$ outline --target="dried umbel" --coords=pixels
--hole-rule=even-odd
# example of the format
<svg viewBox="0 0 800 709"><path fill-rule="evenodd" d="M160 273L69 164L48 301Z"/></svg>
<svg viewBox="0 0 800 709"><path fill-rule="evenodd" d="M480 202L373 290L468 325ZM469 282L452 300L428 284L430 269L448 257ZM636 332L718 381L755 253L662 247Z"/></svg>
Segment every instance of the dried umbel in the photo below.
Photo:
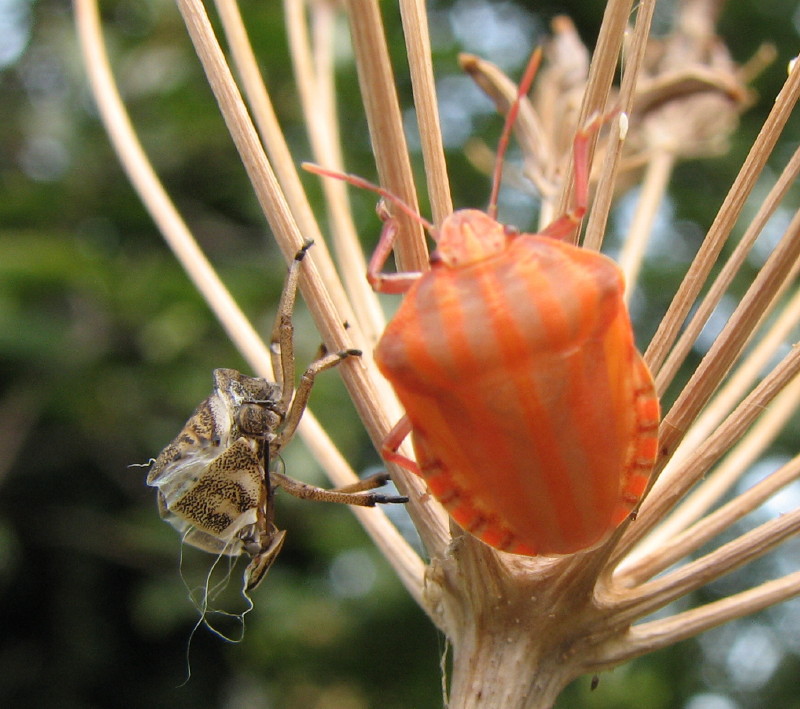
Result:
<svg viewBox="0 0 800 709"><path fill-rule="evenodd" d="M702 361L664 413L652 487L633 522L624 522L599 548L558 558L528 558L496 551L450 525L449 518L418 478L401 469L391 469L428 553L422 560L378 510L354 510L411 594L453 644L450 707L548 707L572 678L607 668L790 598L800 592L800 572L794 572L706 604L641 620L771 550L800 530L800 511L793 509L721 544L718 538L800 474L796 456L761 482L720 502L785 426L800 400L800 351L782 348L797 325L798 297L790 292L800 251L800 215L793 210L785 232ZM701 120L712 102L733 117L747 103L739 72L709 77L702 64L721 66L712 22L719 5L692 0L680 3L671 49L648 41L654 3L628 0L610 0L585 80L568 52L554 51L529 105L522 103L518 143L539 161L525 169L542 194L541 220L545 224L572 204L572 168L568 153L574 133L593 116L619 109L594 176L594 198L583 224L583 247L600 249L618 176L644 182L621 262L629 289L633 287L658 206L677 160L724 143L716 134L733 120ZM402 413L369 355L384 328L384 319L364 275L365 264L343 186L328 180L324 186L338 270L334 267L297 176L296 165L281 134L235 5L219 2L220 19L250 110L246 106L199 0L177 2L274 235L288 261L308 238L320 244L308 257L304 294L329 352L363 349L363 366L344 366L340 372L376 448ZM314 160L341 172L332 51L339 10L347 15L381 186L419 212L392 70L377 1L350 0L339 7L327 2L286 2L288 35ZM800 173L800 153L791 157L712 283L708 280L800 94L800 67L794 68L643 356L660 396L667 390L761 230ZM256 373L270 381L269 353L225 292L160 190L130 132L105 62L93 0L77 0L81 30L98 101L125 165L168 240ZM420 3L400 0L433 223L439 226L453 211L440 131L426 18ZM336 484L348 485L357 479L308 411L297 428ZM398 214L397 251L400 272L425 271L428 263L422 227L405 214ZM535 97L561 69L567 106L548 116ZM538 119L545 152L521 137L528 115ZM668 82L658 75L681 56L690 61ZM694 119L677 127L667 118L679 103ZM625 49L618 90L611 88ZM517 93L512 83L505 94L507 107ZM636 149L626 153L627 135Z"/></svg>

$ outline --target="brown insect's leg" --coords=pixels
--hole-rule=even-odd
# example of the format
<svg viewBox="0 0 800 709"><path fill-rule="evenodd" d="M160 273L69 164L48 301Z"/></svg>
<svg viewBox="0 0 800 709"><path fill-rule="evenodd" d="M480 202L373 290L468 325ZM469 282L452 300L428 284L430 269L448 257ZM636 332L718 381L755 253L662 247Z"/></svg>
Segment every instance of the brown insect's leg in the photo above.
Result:
<svg viewBox="0 0 800 709"><path fill-rule="evenodd" d="M273 564L279 553L283 545L286 532L278 529L274 527L270 530L268 544L259 551L255 553L245 570L245 591L249 593L255 589L261 582Z"/></svg>
<svg viewBox="0 0 800 709"><path fill-rule="evenodd" d="M292 495L302 499L317 501L322 501L361 506L373 507L377 504L402 503L409 501L407 497L385 495L381 494L360 492L361 493L343 492L339 490L330 490L307 484L277 472L269 473L272 484L285 490Z"/></svg>
<svg viewBox="0 0 800 709"><path fill-rule="evenodd" d="M563 239L571 235L585 214L588 206L589 176L590 171L589 158L589 145L592 135L598 131L601 125L611 119L618 111L614 111L606 115L594 114L576 134L573 145L574 177L575 192L574 205L570 210L556 219L540 233L558 239Z"/></svg>
<svg viewBox="0 0 800 709"><path fill-rule="evenodd" d="M376 208L378 215L384 223L378 243L369 261L367 273L367 279L373 289L377 292L396 294L405 293L421 275L419 272L395 273L383 273L383 269L393 248L398 229L396 220L390 216L382 200Z"/></svg>
<svg viewBox="0 0 800 709"><path fill-rule="evenodd" d="M321 372L338 365L345 359L351 356L361 356L361 350L351 349L325 355L310 364L303 374L287 412L285 423L281 432L272 443L272 450L276 451L292 438L306 408L315 377Z"/></svg>
<svg viewBox="0 0 800 709"><path fill-rule="evenodd" d="M416 462L397 452L404 439L411 433L412 429L411 423L408 417L404 415L390 431L384 439L381 448L381 456L388 462L394 463L417 475L421 475L420 468Z"/></svg>
<svg viewBox="0 0 800 709"><path fill-rule="evenodd" d="M270 348L274 376L282 391L281 404L282 410L286 410L290 404L293 394L295 366L294 360L293 325L292 319L296 296L301 262L313 242L309 241L297 252L288 269L286 279L277 310L276 317L271 335Z"/></svg>
<svg viewBox="0 0 800 709"><path fill-rule="evenodd" d="M351 493L374 489L382 486L391 480L390 475L386 472L379 472L361 479L357 482L349 485L334 488L330 491L336 492Z"/></svg>

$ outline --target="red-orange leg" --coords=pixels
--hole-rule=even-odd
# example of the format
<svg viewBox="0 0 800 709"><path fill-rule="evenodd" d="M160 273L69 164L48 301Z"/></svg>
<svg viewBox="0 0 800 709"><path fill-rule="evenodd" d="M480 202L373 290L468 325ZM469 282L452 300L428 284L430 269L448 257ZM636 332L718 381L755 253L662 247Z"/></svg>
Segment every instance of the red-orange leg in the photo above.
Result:
<svg viewBox="0 0 800 709"><path fill-rule="evenodd" d="M367 272L367 279L373 289L377 292L393 294L405 293L422 274L417 272L384 273L383 269L389 256L393 249L398 227L395 219L391 217L382 201L379 201L376 210L378 215L384 223L378 243L369 261Z"/></svg>
<svg viewBox="0 0 800 709"><path fill-rule="evenodd" d="M389 432L384 439L382 443L381 452L382 457L388 462L395 463L409 471L417 475L421 475L420 469L416 462L403 455L398 453L398 449L407 436L412 432L412 426L410 420L407 416L403 416L393 428Z"/></svg>
<svg viewBox="0 0 800 709"><path fill-rule="evenodd" d="M618 111L614 111L605 115L595 114L589 120L576 134L573 145L574 175L575 195L573 208L556 219L540 233L543 235L561 240L571 235L587 211L588 201L590 168L589 161L589 146L591 138L599 129L601 125L611 119Z"/></svg>
<svg viewBox="0 0 800 709"><path fill-rule="evenodd" d="M394 274L383 273L382 270L392 250L397 231L396 225L382 200L377 207L378 215L384 223L379 242L369 262L367 277L369 282L375 291L394 294L405 293L420 276L421 272L402 272ZM344 181L360 188L374 192L417 222L436 240L437 231L433 224L425 219L401 199L387 190L358 176L327 169L311 163L303 163L302 167L311 173Z"/></svg>

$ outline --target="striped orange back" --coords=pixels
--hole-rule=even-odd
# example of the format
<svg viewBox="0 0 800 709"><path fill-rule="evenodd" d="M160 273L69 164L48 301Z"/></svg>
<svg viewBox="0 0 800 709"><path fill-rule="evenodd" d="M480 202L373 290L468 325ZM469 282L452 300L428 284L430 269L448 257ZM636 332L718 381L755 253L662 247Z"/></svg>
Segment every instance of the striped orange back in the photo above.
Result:
<svg viewBox="0 0 800 709"><path fill-rule="evenodd" d="M418 463L433 493L463 527L497 548L529 554L565 554L592 546L602 540L628 513L643 492L655 452L658 409L649 375L635 347L623 299L623 281L617 265L605 256L535 234L509 236L501 252L455 267L439 262L412 287L376 349L377 364L394 387L411 421Z"/></svg>

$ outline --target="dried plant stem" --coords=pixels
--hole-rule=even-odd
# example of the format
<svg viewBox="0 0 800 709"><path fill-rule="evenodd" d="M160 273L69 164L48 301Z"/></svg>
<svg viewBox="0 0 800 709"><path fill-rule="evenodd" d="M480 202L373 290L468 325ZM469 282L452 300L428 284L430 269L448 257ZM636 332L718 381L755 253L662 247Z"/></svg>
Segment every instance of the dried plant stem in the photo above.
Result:
<svg viewBox="0 0 800 709"><path fill-rule="evenodd" d="M696 449L710 435L741 400L751 388L769 362L774 359L779 350L790 337L791 333L800 321L800 290L797 290L784 306L781 314L765 333L760 336L756 345L726 382L717 392L704 411L696 420L665 468L663 474L669 474L670 470L683 463Z"/></svg>
<svg viewBox="0 0 800 709"><path fill-rule="evenodd" d="M659 371L656 380L656 387L659 392L664 392L673 379L709 318L741 267L760 233L800 174L800 148L794 154L764 201L728 260Z"/></svg>
<svg viewBox="0 0 800 709"><path fill-rule="evenodd" d="M762 556L786 539L800 532L800 508L763 524L708 554L681 567L677 570L621 594L614 606L614 616L619 621L632 620L652 612L728 573Z"/></svg>
<svg viewBox="0 0 800 709"><path fill-rule="evenodd" d="M645 359L653 373L657 375L676 338L677 334L719 254L780 135L800 94L800 63L797 64L784 85L772 109L720 209L701 247L689 268L678 291L645 353Z"/></svg>
<svg viewBox="0 0 800 709"><path fill-rule="evenodd" d="M275 174L304 240L313 240L317 246L314 250L315 262L320 272L320 277L334 300L336 309L347 318L350 306L340 286L325 244L305 194L292 158L280 127L270 98L261 76L236 0L217 0L216 5L233 59L263 144L269 155L270 163L275 169ZM291 247L284 246L284 255L290 258ZM359 333L351 332L354 339L359 341ZM221 76L220 81L226 81L227 77Z"/></svg>
<svg viewBox="0 0 800 709"><path fill-rule="evenodd" d="M97 102L107 130L133 185L171 248L198 290L206 300L234 344L257 374L272 379L270 352L222 283L198 246L162 187L137 139L114 83L103 42L96 2L92 0L75 0L76 21L87 68ZM391 546L392 552L388 557L403 582L408 584L411 594L418 597L421 584L421 572L419 559L380 510L368 510L359 515L369 521L368 529L380 546ZM343 486L357 480L357 476L344 462L311 413L307 411L298 431L322 456L321 463L335 460L333 481Z"/></svg>
<svg viewBox="0 0 800 709"><path fill-rule="evenodd" d="M604 645L602 649L602 665L596 668L609 667L697 635L709 629L723 624L737 618L742 618L800 594L800 572L795 572L779 579L767 582L757 587L667 618L636 625L625 635Z"/></svg>
<svg viewBox="0 0 800 709"><path fill-rule="evenodd" d="M782 289L788 277L793 271L800 255L800 210L795 215L780 242L773 251L718 337L669 411L664 417L660 431L660 447L662 451L673 452L691 423L716 389L752 335L755 329L775 303L776 293Z"/></svg>
<svg viewBox="0 0 800 709"><path fill-rule="evenodd" d="M793 460L737 497L681 532L672 535L666 543L647 554L627 559L614 575L614 581L621 587L630 587L655 576L709 542L720 533L757 508L783 487L800 477L800 456L796 456Z"/></svg>
<svg viewBox="0 0 800 709"><path fill-rule="evenodd" d="M431 60L432 56L425 4L423 0L399 0L414 97L414 103L417 115L429 197L431 202L434 223L438 225L453 211L439 119L433 71Z"/></svg>
<svg viewBox="0 0 800 709"><path fill-rule="evenodd" d="M381 185L418 211L418 205L394 80L377 0L346 0L351 28L351 38L355 53L362 96L367 117ZM422 271L428 268L428 256L422 227L404 214L397 214L399 230L396 246L396 259L402 271Z"/></svg>
<svg viewBox="0 0 800 709"><path fill-rule="evenodd" d="M215 36L211 25L200 0L178 0L179 7L222 113L266 217L285 255L292 255L303 245L303 240L259 140ZM301 278L301 290L315 317L316 323L328 348L334 351L352 347L352 341L345 325L348 316L337 311L327 291L323 286L316 264L317 258L327 258L327 252L322 251L318 254L310 253L304 264L305 278ZM378 440L389 429L389 423L382 411L372 379L365 376L369 362L356 363L351 359L339 369L367 427Z"/></svg>
<svg viewBox="0 0 800 709"><path fill-rule="evenodd" d="M676 161L676 154L667 150L654 150L649 157L639 199L631 226L627 233L620 259L620 266L624 273L627 284L634 284L638 281L639 270L643 259L645 248L651 234L652 226L665 193ZM632 291L629 287L626 291L626 300L630 300Z"/></svg>
<svg viewBox="0 0 800 709"><path fill-rule="evenodd" d="M286 27L302 109L315 161L324 166L340 171L344 170L336 108L333 63L333 32L335 28L335 8L327 3L312 3L311 10L316 20L313 43L308 30L304 0L285 0ZM367 343L375 343L385 325L385 318L377 298L365 279L366 263L352 216L345 183L335 180L322 180L321 185L325 195L334 247L349 298ZM381 389L380 396L391 402L394 396L388 386ZM396 415L401 415L398 405Z"/></svg>
<svg viewBox="0 0 800 709"><path fill-rule="evenodd" d="M624 140L621 130L622 116L615 118L611 135L619 135L619 140L610 143L606 152L596 191L592 210L588 218L583 243L586 248L600 250L606 232ZM625 116L625 122L633 109L636 88L646 54L646 48L655 7L655 0L649 0L638 4L636 22L632 33L630 46L623 69L618 108ZM644 216L639 224L635 223L626 241L626 249L631 249L627 259L624 252L620 264L628 283L635 284L638 273L638 264L643 257L644 249L650 229ZM649 208L654 212L653 201L657 205L661 198L652 192L648 194L646 185L642 192L642 203L636 213L645 214ZM637 244L634 249L630 244Z"/></svg>

